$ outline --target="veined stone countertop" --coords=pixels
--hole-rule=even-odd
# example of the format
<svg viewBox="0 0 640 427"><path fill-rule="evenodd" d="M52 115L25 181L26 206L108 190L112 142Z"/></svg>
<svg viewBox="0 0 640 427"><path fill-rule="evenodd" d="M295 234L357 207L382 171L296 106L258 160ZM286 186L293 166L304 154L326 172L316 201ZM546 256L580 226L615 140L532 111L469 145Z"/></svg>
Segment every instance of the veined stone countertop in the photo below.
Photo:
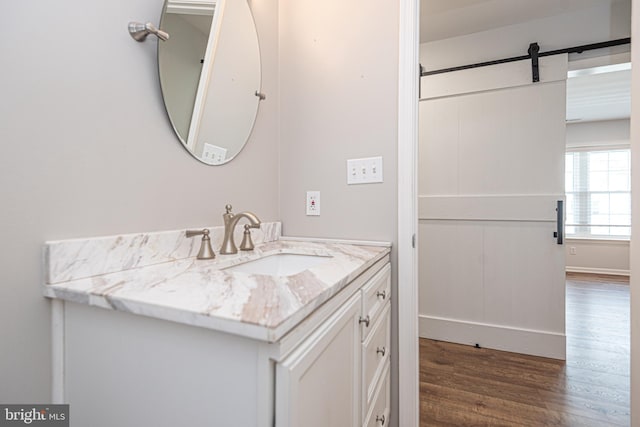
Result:
<svg viewBox="0 0 640 427"><path fill-rule="evenodd" d="M134 263L141 258L135 254L124 254L123 246L135 251L149 252L147 245L150 241L161 247L152 235L159 234L116 236L98 239L104 250L97 250L91 239L53 242L45 244L45 274L48 282L43 286L45 296L53 298L203 327L269 342L277 341L311 313L375 263L389 254L390 244L374 244L279 238L279 223L276 227L268 225L263 226L264 235L259 229L256 247L253 251L229 255L218 255L212 260L196 260L191 247L184 252L188 257L173 259L162 256L150 256L156 263ZM227 271L222 269L252 260L280 253L312 255L332 257L325 262L290 276L274 276ZM109 253L109 249L121 252L119 262L94 261L102 264L105 271L102 275L96 267L88 268L86 264L91 264L90 255ZM165 232L163 236L179 241L176 236L185 234L181 232ZM212 237L221 231L212 227Z"/></svg>

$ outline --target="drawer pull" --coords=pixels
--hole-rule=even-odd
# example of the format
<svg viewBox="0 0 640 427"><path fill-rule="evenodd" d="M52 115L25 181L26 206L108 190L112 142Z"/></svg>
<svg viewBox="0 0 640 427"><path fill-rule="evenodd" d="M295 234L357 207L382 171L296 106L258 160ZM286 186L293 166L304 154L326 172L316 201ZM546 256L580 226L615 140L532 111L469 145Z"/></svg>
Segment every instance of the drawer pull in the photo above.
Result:
<svg viewBox="0 0 640 427"><path fill-rule="evenodd" d="M386 298L386 291L378 291L376 294L376 295L379 299L381 297L384 301Z"/></svg>
<svg viewBox="0 0 640 427"><path fill-rule="evenodd" d="M370 321L370 317L368 314L365 318L361 317L359 319L359 323L365 323L365 326L368 327L369 327Z"/></svg>
<svg viewBox="0 0 640 427"><path fill-rule="evenodd" d="M386 348L384 347L377 347L376 353L381 354L382 357L384 357L386 353Z"/></svg>
<svg viewBox="0 0 640 427"><path fill-rule="evenodd" d="M383 427L385 423L385 416L383 415L381 416L376 416L376 422L380 422Z"/></svg>

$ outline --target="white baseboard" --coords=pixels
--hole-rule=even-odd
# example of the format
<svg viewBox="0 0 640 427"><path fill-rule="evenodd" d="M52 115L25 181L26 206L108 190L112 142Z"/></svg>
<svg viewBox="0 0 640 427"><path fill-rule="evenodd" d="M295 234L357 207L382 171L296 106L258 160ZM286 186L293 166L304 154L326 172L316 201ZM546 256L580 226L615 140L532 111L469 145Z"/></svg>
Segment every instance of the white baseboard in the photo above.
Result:
<svg viewBox="0 0 640 427"><path fill-rule="evenodd" d="M604 275L629 276L631 275L629 270L616 269L596 268L574 267L570 266L566 266L566 272L577 273L599 274Z"/></svg>
<svg viewBox="0 0 640 427"><path fill-rule="evenodd" d="M565 334L480 323L460 320L419 315L419 337L469 345L474 345L499 350L565 360L566 356L566 338Z"/></svg>

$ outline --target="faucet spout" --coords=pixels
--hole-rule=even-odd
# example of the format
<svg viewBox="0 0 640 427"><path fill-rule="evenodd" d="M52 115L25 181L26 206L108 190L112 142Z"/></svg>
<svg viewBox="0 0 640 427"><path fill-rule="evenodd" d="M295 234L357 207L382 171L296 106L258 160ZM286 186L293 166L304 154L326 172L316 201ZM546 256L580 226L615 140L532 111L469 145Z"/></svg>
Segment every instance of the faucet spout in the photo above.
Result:
<svg viewBox="0 0 640 427"><path fill-rule="evenodd" d="M254 213L246 211L236 214L232 213L232 205L225 205L226 212L223 216L225 231L222 246L219 252L221 254L236 254L238 250L235 244L234 237L234 231L240 219L244 218L249 221L248 228L259 228L261 224L260 220ZM251 249L254 245L250 245Z"/></svg>

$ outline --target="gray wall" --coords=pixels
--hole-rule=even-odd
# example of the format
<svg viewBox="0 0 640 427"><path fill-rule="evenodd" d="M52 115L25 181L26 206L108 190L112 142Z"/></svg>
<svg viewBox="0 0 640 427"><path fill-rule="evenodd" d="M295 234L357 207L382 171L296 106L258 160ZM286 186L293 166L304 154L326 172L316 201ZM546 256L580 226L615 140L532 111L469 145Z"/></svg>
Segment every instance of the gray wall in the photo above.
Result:
<svg viewBox="0 0 640 427"><path fill-rule="evenodd" d="M125 31L129 20L158 22L162 4L160 0L116 0L88 5L80 0L65 0L63 4L29 0L15 3L0 16L0 50L3 54L0 106L0 196L2 204L0 275L0 402L45 402L50 400L50 349L49 302L41 296L41 247L46 240L171 229L220 224L224 204L230 202L237 210L252 209L265 221L282 219L286 235L397 241L397 102L398 6L382 0L343 2L336 0L319 3L308 0L250 1L256 18L262 56L263 90L268 96L260 106L257 123L246 149L229 165L210 167L193 160L176 140L164 111L156 71L156 39L137 44ZM381 155L384 159L384 184L346 186L346 159ZM322 217L305 217L305 190L321 190Z"/></svg>
<svg viewBox="0 0 640 427"><path fill-rule="evenodd" d="M329 0L320 2L313 0L280 0L280 7L280 144L280 193L283 234L291 236L316 236L390 241L397 242L397 138L399 14L398 3L381 0ZM382 155L384 164L384 184L346 185L346 159ZM307 189L321 191L321 217L305 216L305 198ZM392 357L393 408L397 408L397 359ZM393 294L392 329L397 329L397 299ZM392 254L393 275L397 276L395 249ZM397 341L392 347L392 354L397 354Z"/></svg>
<svg viewBox="0 0 640 427"><path fill-rule="evenodd" d="M371 1L361 0L345 2L338 0L320 2L309 0L281 0L280 67L281 94L280 99L280 199L284 234L296 236L316 236L394 241L396 232L397 169L398 17L397 6L381 0ZM384 183L363 185L346 185L346 163L347 159L382 155L384 163ZM321 216L305 216L305 198L307 190L319 190L321 194Z"/></svg>
<svg viewBox="0 0 640 427"><path fill-rule="evenodd" d="M2 203L0 276L0 402L32 403L50 401L50 350L49 302L41 296L41 247L45 240L181 228L202 225L220 225L225 203L231 202L237 210L252 209L265 221L278 220L277 95L277 0L256 1L255 10L263 58L263 89L270 96L261 104L255 130L245 150L230 165L211 167L194 160L178 143L164 112L156 70L156 40L150 37L145 43L136 43L126 31L129 20L158 22L163 2L156 0L117 0L89 3L79 0L56 2L25 0L13 3L0 14L0 49L3 57L0 84L0 196Z"/></svg>

